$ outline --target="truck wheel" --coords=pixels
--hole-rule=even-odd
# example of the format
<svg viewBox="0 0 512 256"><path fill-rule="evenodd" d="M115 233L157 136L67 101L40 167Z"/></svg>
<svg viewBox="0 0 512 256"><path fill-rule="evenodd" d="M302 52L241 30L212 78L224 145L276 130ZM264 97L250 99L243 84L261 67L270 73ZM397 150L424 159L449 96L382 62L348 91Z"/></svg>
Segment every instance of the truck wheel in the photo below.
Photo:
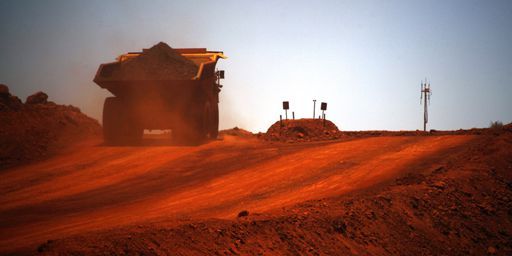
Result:
<svg viewBox="0 0 512 256"><path fill-rule="evenodd" d="M218 103L214 103L213 105L212 103L211 114L211 119L209 133L209 138L211 139L215 139L218 137L219 127L219 114Z"/></svg>
<svg viewBox="0 0 512 256"><path fill-rule="evenodd" d="M193 129L191 129L191 137L192 143L197 144L204 142L206 138L207 139L209 131L209 128L211 116L211 107L208 101L203 106L198 109L196 114L192 125Z"/></svg>
<svg viewBox="0 0 512 256"><path fill-rule="evenodd" d="M142 138L143 133L143 129L137 126L123 102L119 99L114 97L109 97L105 100L103 112L103 132L105 143L111 145L126 145L139 143Z"/></svg>
<svg viewBox="0 0 512 256"><path fill-rule="evenodd" d="M205 141L207 137L210 130L211 108L209 102L207 102L200 107L197 107L184 121L187 125L181 127L177 127L173 129L173 140L179 144L188 145L196 145L200 144Z"/></svg>
<svg viewBox="0 0 512 256"><path fill-rule="evenodd" d="M199 133L202 134L203 139L207 139L209 137L211 128L212 118L212 108L210 102L206 102L203 108L203 110L201 118L201 125L199 129Z"/></svg>

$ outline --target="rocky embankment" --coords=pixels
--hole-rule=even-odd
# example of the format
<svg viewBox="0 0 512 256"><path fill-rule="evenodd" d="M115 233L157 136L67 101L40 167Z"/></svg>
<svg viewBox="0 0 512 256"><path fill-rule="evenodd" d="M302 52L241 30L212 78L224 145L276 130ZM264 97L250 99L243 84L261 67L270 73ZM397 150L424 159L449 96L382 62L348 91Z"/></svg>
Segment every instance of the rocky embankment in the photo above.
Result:
<svg viewBox="0 0 512 256"><path fill-rule="evenodd" d="M48 95L43 92L38 92L28 97L24 103L16 96L12 95L6 85L0 84L0 146L0 170L17 165L44 158L54 154L58 151L91 136L99 136L101 131L101 127L97 120L91 118L82 113L79 108L69 105L60 105L48 100Z"/></svg>

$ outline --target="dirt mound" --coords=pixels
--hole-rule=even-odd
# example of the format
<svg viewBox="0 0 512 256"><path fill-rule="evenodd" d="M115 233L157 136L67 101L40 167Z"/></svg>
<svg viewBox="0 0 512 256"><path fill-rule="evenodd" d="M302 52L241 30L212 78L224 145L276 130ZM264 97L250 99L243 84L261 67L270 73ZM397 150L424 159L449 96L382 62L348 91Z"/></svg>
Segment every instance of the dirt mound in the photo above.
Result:
<svg viewBox="0 0 512 256"><path fill-rule="evenodd" d="M331 140L337 139L341 137L341 133L333 122L321 119L299 119L295 120L283 120L282 122L278 121L272 125L262 137L263 139L273 141L296 142L308 141Z"/></svg>
<svg viewBox="0 0 512 256"><path fill-rule="evenodd" d="M198 68L194 63L180 54L165 43L161 42L148 49L144 49L142 53L138 56L127 60L121 63L118 69L114 69L110 77L111 79L128 80L144 80L148 79L155 80L163 80L172 79L185 80L193 78L197 74Z"/></svg>
<svg viewBox="0 0 512 256"><path fill-rule="evenodd" d="M235 127L231 129L222 130L219 132L220 136L228 135L233 136L245 138L253 137L254 135L254 134L246 130L236 127Z"/></svg>
<svg viewBox="0 0 512 256"><path fill-rule="evenodd" d="M52 102L47 101L48 96L44 92L39 92L26 98L28 103L24 104L17 98L4 90L0 95L0 146L0 169L2 169L34 160L43 158L52 154L58 150L87 137L100 135L101 127L97 121L81 113L79 109L73 106L58 105Z"/></svg>

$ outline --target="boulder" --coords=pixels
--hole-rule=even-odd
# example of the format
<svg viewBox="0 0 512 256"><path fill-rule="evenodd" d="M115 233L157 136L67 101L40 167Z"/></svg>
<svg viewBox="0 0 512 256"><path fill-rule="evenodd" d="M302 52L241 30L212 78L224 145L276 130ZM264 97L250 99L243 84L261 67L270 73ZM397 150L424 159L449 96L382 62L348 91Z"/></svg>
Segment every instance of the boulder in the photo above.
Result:
<svg viewBox="0 0 512 256"><path fill-rule="evenodd" d="M22 102L17 96L11 95L9 97L9 106L11 110L15 110L15 111L19 110L23 107L23 103Z"/></svg>
<svg viewBox="0 0 512 256"><path fill-rule="evenodd" d="M45 93L40 91L36 93L27 97L26 102L26 104L43 104L47 103L48 95Z"/></svg>
<svg viewBox="0 0 512 256"><path fill-rule="evenodd" d="M2 96L6 95L6 96L10 95L9 90L9 88L4 84L0 84L0 96Z"/></svg>
<svg viewBox="0 0 512 256"><path fill-rule="evenodd" d="M17 97L13 95L11 95L8 91L8 87L0 84L0 111L16 111L20 110L23 106L23 104L21 100Z"/></svg>
<svg viewBox="0 0 512 256"><path fill-rule="evenodd" d="M238 217L240 218L241 217L245 217L249 215L249 212L246 210L242 210L244 211L239 212Z"/></svg>

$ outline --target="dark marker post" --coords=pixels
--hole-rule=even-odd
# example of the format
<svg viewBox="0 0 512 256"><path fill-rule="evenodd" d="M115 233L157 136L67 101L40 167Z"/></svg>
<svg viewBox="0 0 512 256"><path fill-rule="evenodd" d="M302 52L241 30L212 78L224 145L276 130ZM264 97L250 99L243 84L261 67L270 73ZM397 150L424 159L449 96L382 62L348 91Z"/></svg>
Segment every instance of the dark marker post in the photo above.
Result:
<svg viewBox="0 0 512 256"><path fill-rule="evenodd" d="M287 101L283 101L283 108L285 111L285 118L287 121L287 111L289 108L289 102Z"/></svg>
<svg viewBox="0 0 512 256"><path fill-rule="evenodd" d="M323 125L325 128L325 112L327 109L327 104L326 102L322 102L321 105L322 114L323 120Z"/></svg>

